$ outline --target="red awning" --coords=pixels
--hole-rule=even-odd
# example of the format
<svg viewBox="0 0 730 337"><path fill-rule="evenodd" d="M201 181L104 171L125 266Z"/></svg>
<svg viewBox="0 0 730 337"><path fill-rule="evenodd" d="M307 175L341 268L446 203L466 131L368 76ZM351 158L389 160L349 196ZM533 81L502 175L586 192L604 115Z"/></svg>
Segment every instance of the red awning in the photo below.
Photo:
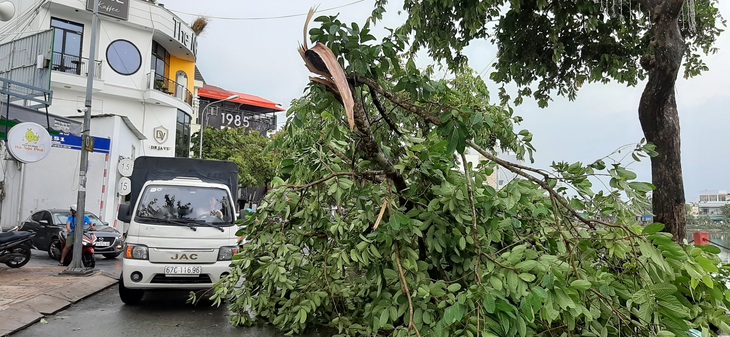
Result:
<svg viewBox="0 0 730 337"><path fill-rule="evenodd" d="M279 104L254 95L235 92L227 90L214 86L205 84L198 92L198 96L214 100L222 100L233 95L238 95L238 98L230 100L229 102L237 103L267 109L274 111L284 111L285 109Z"/></svg>

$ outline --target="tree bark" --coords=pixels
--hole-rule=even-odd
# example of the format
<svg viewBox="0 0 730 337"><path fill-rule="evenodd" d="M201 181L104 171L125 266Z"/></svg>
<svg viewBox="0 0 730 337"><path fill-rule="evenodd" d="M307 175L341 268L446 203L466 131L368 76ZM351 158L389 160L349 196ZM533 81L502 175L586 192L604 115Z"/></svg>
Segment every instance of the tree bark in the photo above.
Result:
<svg viewBox="0 0 730 337"><path fill-rule="evenodd" d="M684 190L681 163L680 126L675 94L675 86L685 47L679 28L678 21L683 0L646 0L653 23L653 54L642 58L641 66L648 71L648 81L641 98L638 111L641 125L647 141L655 144L658 155L651 159L652 173L652 182L656 187L652 198L654 221L665 224L665 231L672 233L675 241L682 243L685 238L685 228L686 222Z"/></svg>

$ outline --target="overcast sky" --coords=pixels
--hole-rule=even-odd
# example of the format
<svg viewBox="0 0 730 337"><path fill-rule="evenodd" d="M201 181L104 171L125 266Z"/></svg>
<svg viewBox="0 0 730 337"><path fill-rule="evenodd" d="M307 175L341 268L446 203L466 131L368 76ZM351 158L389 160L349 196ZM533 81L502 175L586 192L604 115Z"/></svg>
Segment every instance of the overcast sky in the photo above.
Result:
<svg viewBox="0 0 730 337"><path fill-rule="evenodd" d="M211 22L198 40L197 64L207 83L231 90L260 96L288 107L292 100L301 96L310 76L296 50L301 40L305 16L310 7L319 5L320 14L339 14L340 21L363 23L372 9L375 0L278 0L267 2L231 0L176 0L167 2L157 0L189 23L200 14L209 17ZM534 166L547 168L552 161L590 162L607 155L627 144L635 144L643 137L637 116L637 107L643 86L642 82L638 87L627 87L617 84L603 85L599 84L585 85L579 93L576 101L556 98L547 109L540 109L530 101L514 109L525 120L517 129L528 128L534 135L533 145L537 148ZM696 78L678 80L677 96L682 132L683 169L687 201L697 201L702 190L730 190L730 147L728 143L730 132L730 33L724 33L717 44L720 52L705 58L711 70ZM486 41L476 41L467 51L472 68L488 76L496 49ZM396 27L404 18L398 15L400 1L392 0L386 17L374 31L378 37L384 36L383 27ZM650 181L650 168L648 160L630 166L639 176L639 180ZM725 18L730 18L730 1L721 1L720 10ZM498 91L494 84L489 87L494 94ZM278 123L285 122L282 115Z"/></svg>

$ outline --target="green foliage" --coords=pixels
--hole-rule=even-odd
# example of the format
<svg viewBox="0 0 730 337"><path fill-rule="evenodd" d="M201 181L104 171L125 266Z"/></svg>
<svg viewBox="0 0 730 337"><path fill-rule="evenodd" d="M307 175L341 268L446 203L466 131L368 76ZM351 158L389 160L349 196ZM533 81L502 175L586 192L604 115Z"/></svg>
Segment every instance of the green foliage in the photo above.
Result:
<svg viewBox="0 0 730 337"><path fill-rule="evenodd" d="M255 187L266 186L274 176L281 155L277 152L267 150L271 140L254 132L248 132L244 129L235 129L229 128L223 129L205 128L203 147L203 159L226 160L234 162L239 166L239 182L242 186ZM195 133L192 142L192 149L197 152L199 145L199 133Z"/></svg>
<svg viewBox="0 0 730 337"><path fill-rule="evenodd" d="M532 97L545 107L554 93L573 99L583 83L615 81L633 86L646 77L646 72L640 65L641 58L652 53L651 41L653 30L648 8L639 1L618 1L610 2L587 0L563 2L498 0L478 1L423 1L405 0L404 8L410 16L401 30L403 34L412 33L414 37L413 50L426 47L432 57L457 67L464 65L467 59L461 52L474 40L489 38L499 49L491 79L502 84L500 95L506 101L509 97L504 85L515 82L519 88L514 102L520 104L524 97ZM717 7L718 0L696 0L695 17L687 15L680 18L680 26L685 42L685 77L692 77L708 69L700 54L716 53L713 45L725 24ZM378 18L388 0L378 0L374 18ZM669 0L655 7L668 6Z"/></svg>
<svg viewBox="0 0 730 337"><path fill-rule="evenodd" d="M342 57L356 97L356 132L351 132L334 94L312 84L305 97L293 103L285 131L274 143L287 154L269 192L254 216L248 217L239 233L251 240L234 259L232 273L215 288L214 300L228 303L234 325L252 325L262 321L294 335L318 326L332 327L342 336L537 336L682 336L689 328L730 330L730 319L726 315L730 291L712 276L719 272L716 252L673 242L670 234L660 232L662 224L639 227L634 218L644 209L651 184L636 181L636 175L619 162L602 159L588 165L556 163L553 174L502 161L495 154L501 149L517 153L520 158L532 154L531 133L513 129L520 120L510 110L489 104L486 86L471 70L464 70L447 79L433 80L431 69L417 69L406 53L405 36L395 34L376 43L367 26L345 25L333 17L320 17L320 28L311 28L310 35ZM520 176L500 189L489 184L497 169L508 169ZM633 152L637 157L655 155L653 147L643 142ZM593 191L593 177L609 179L606 191ZM461 154L478 154L479 161L461 166Z"/></svg>
<svg viewBox="0 0 730 337"><path fill-rule="evenodd" d="M721 211L722 214L725 219L730 219L730 204L725 204L727 205L722 206Z"/></svg>

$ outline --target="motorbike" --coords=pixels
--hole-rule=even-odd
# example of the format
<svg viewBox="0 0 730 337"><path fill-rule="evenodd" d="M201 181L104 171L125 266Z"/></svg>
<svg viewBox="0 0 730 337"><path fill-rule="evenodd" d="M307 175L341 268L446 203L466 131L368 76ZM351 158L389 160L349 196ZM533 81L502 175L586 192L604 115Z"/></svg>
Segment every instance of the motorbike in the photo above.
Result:
<svg viewBox="0 0 730 337"><path fill-rule="evenodd" d="M84 230L82 242L82 266L89 268L95 268L95 258L94 245L97 239L95 235L90 230ZM60 259L61 253L66 244L67 235L64 231L60 236L59 240L54 242L50 248L56 250L58 258ZM62 264L66 266L70 265L73 257L73 249L71 249L66 256Z"/></svg>
<svg viewBox="0 0 730 337"><path fill-rule="evenodd" d="M31 238L36 234L26 231L9 231L0 233L0 263L4 263L9 267L14 268L18 268L28 263L31 257L31 251L32 245Z"/></svg>

